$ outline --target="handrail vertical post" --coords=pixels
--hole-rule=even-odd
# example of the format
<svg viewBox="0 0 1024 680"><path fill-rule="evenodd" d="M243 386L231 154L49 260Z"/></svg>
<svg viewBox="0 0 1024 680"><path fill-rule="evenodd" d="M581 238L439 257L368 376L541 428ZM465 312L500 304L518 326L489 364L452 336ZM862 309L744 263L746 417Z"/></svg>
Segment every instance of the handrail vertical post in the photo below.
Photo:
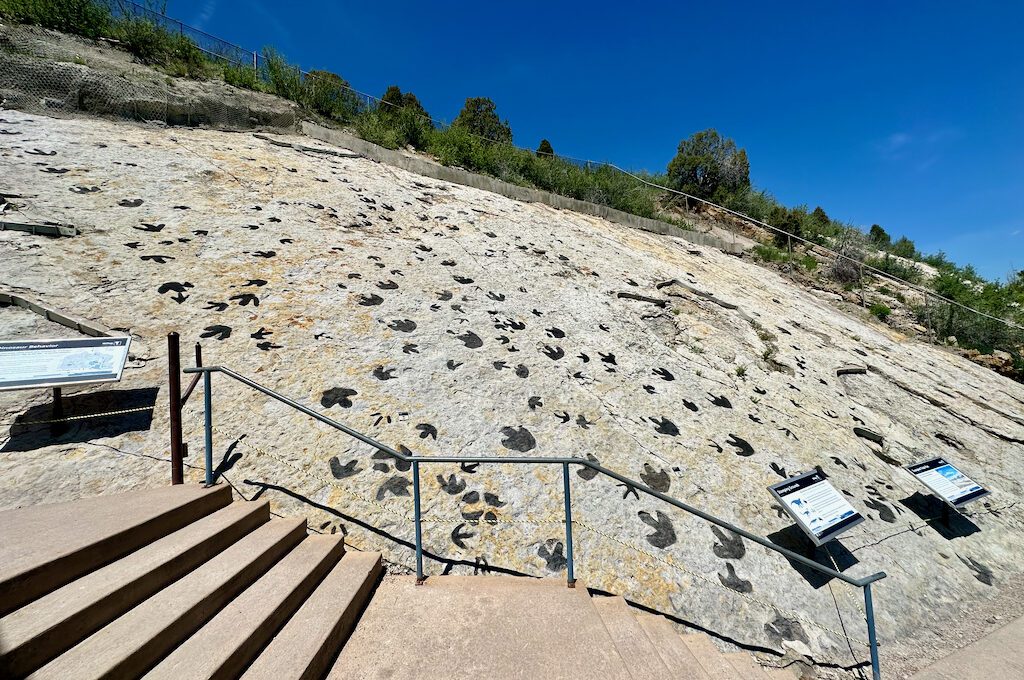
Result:
<svg viewBox="0 0 1024 680"><path fill-rule="evenodd" d="M568 463L562 463L564 508L565 522L566 548L567 570L567 584L569 588L574 588L576 581L574 574L572 525L571 497L570 486L569 466Z"/></svg>
<svg viewBox="0 0 1024 680"><path fill-rule="evenodd" d="M414 510L415 538L416 564L416 584L420 585L424 582L423 565L422 533L421 528L420 478L419 477L419 463L414 461L412 464L413 482Z"/></svg>
<svg viewBox="0 0 1024 680"><path fill-rule="evenodd" d="M212 415L211 371L203 371L204 395L204 414L205 436L205 482L206 486L212 486L214 483L213 472L213 448Z"/></svg>
<svg viewBox="0 0 1024 680"><path fill-rule="evenodd" d="M180 380L181 372L179 346L179 336L177 332L172 332L167 335L168 357L169 422L170 432L171 480L171 485L179 485L183 483L183 460L181 414L181 385Z"/></svg>
<svg viewBox="0 0 1024 680"><path fill-rule="evenodd" d="M873 608L872 591L872 585L869 583L864 586L865 613L869 639L872 672L873 680L881 680L878 652L878 645L875 626L875 620Z"/></svg>

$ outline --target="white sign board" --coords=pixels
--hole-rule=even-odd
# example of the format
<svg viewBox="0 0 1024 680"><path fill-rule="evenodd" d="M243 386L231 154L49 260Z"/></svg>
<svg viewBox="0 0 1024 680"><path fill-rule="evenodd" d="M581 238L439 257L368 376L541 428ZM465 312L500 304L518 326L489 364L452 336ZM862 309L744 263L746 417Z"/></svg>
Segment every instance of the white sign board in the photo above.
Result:
<svg viewBox="0 0 1024 680"><path fill-rule="evenodd" d="M965 475L956 467L941 457L940 457L905 467L926 486L936 496L955 509L959 509L969 502L991 494L991 493Z"/></svg>
<svg viewBox="0 0 1024 680"><path fill-rule="evenodd" d="M833 539L843 531L865 520L850 504L827 480L823 472L811 471L793 477L769 487L770 491L817 547Z"/></svg>
<svg viewBox="0 0 1024 680"><path fill-rule="evenodd" d="M45 387L59 387L70 384L119 381L127 358L131 337L101 337L96 338L14 341L0 341L0 390L10 390Z"/></svg>

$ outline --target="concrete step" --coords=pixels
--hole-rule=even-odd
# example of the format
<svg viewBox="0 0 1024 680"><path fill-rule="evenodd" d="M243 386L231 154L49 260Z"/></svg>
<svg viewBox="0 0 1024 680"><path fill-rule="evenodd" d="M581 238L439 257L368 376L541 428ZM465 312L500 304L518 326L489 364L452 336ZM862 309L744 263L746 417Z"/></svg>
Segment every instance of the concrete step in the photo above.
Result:
<svg viewBox="0 0 1024 680"><path fill-rule="evenodd" d="M258 580L228 604L199 630L175 649L144 677L148 680L173 680L223 678L236 678L256 657L266 644L306 599L323 578L338 562L344 551L343 536L339 535L308 536Z"/></svg>
<svg viewBox="0 0 1024 680"><path fill-rule="evenodd" d="M663 661L676 677L691 680L708 680L709 676L703 669L700 664L684 643L673 626L668 620L661 617L648 614L637 614L637 618L641 625L656 648Z"/></svg>
<svg viewBox="0 0 1024 680"><path fill-rule="evenodd" d="M675 677L662 660L657 650L625 600L621 597L595 597L593 601L618 652L634 680L653 679L670 680Z"/></svg>
<svg viewBox="0 0 1024 680"><path fill-rule="evenodd" d="M0 677L21 677L40 667L169 584L196 568L269 519L269 502L235 503L204 517L165 537L147 545L119 560L86 575L32 602L0 619L3 643L0 653Z"/></svg>
<svg viewBox="0 0 1024 680"><path fill-rule="evenodd" d="M499 576L432 576L421 586L415 585L415 577L386 577L377 589L360 621L327 676L330 680L384 678L504 678L594 678L632 680L589 596L568 588L563 581Z"/></svg>
<svg viewBox="0 0 1024 680"><path fill-rule="evenodd" d="M383 573L380 553L348 551L242 676L244 680L310 680L322 678L355 626Z"/></svg>
<svg viewBox="0 0 1024 680"><path fill-rule="evenodd" d="M736 677L742 680L768 680L768 677L762 668L749 653L743 652L732 652L723 654L723 655L736 670Z"/></svg>
<svg viewBox="0 0 1024 680"><path fill-rule="evenodd" d="M0 615L6 614L62 586L95 569L115 561L149 543L231 503L231 491L226 485L207 489L198 486L177 485L78 500L72 502L28 507L0 512Z"/></svg>
<svg viewBox="0 0 1024 680"><path fill-rule="evenodd" d="M238 594L263 574L306 536L305 519L274 519L262 525L192 572L146 600L49 663L35 673L33 678L75 678L79 680L109 677L138 677L197 630Z"/></svg>
<svg viewBox="0 0 1024 680"><path fill-rule="evenodd" d="M734 667L714 644L707 635L696 633L686 633L679 636L704 670L712 680L735 680L737 673Z"/></svg>

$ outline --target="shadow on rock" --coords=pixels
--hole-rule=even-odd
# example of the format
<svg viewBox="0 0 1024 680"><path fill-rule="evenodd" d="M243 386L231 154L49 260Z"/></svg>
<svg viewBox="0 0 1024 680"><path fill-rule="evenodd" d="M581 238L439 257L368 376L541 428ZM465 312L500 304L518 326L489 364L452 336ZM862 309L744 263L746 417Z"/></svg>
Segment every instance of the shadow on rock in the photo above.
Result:
<svg viewBox="0 0 1024 680"><path fill-rule="evenodd" d="M96 439L114 437L130 432L150 430L154 408L159 388L145 388L101 391L64 396L62 400L64 418L134 409L145 409L134 412L85 418L56 423L49 423L54 417L52 402L34 406L17 417L11 425L9 433L10 438L0 451L5 452L29 451L53 445L87 442Z"/></svg>
<svg viewBox="0 0 1024 680"><path fill-rule="evenodd" d="M955 511L948 509L948 515L945 515L948 507L940 500L932 495L916 492L908 498L898 501L904 506L923 520L934 530L947 540L965 537L980 531L979 527L971 520Z"/></svg>
<svg viewBox="0 0 1024 680"><path fill-rule="evenodd" d="M809 538L795 524L768 535L767 538L777 545L809 558L824 567L842 572L857 564L859 560L837 540L829 541L825 546L814 547ZM829 583L834 578L794 560L786 558L797 573L799 573L812 588L817 589Z"/></svg>

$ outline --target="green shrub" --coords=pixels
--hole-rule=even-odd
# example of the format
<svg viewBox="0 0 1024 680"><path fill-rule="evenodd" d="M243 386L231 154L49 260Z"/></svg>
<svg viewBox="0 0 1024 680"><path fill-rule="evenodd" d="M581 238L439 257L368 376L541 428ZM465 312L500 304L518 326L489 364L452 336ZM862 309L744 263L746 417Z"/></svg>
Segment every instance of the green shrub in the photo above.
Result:
<svg viewBox="0 0 1024 680"><path fill-rule="evenodd" d="M676 156L670 161L667 170L670 185L674 188L700 198L710 199L720 192L733 193L749 187L749 163L745 150L737 148L734 140L722 137L714 128L695 133L678 144Z"/></svg>
<svg viewBox="0 0 1024 680"><path fill-rule="evenodd" d="M913 242L905 236L902 237L892 244L889 250L892 254L909 259L914 259L920 256L919 255Z"/></svg>
<svg viewBox="0 0 1024 680"><path fill-rule="evenodd" d="M913 283L919 283L923 277L922 271L918 267L913 264L887 254L881 257L868 258L865 262L865 264L897 278Z"/></svg>
<svg viewBox="0 0 1024 680"><path fill-rule="evenodd" d="M117 22L115 33L128 51L147 64L163 64L171 50L170 34L165 30L152 22L139 18L126 18Z"/></svg>
<svg viewBox="0 0 1024 680"><path fill-rule="evenodd" d="M229 63L223 67L222 76L225 82L236 87L252 90L259 90L261 83L257 69L249 66L241 66Z"/></svg>
<svg viewBox="0 0 1024 680"><path fill-rule="evenodd" d="M388 87L376 109L378 119L376 124L391 126L393 130L393 140L399 147L412 146L417 149L424 149L429 146L431 133L434 129L433 121L416 96L410 92L403 93L397 86L392 85Z"/></svg>
<svg viewBox="0 0 1024 680"><path fill-rule="evenodd" d="M202 78L206 76L209 65L203 53L191 39L183 35L170 32L161 26L146 19L132 17L118 20L114 26L113 32L124 45L126 49L145 64L162 67L171 74L180 77Z"/></svg>
<svg viewBox="0 0 1024 680"><path fill-rule="evenodd" d="M542 139L535 153L539 157L551 157L555 155L551 143L546 139Z"/></svg>
<svg viewBox="0 0 1024 680"><path fill-rule="evenodd" d="M207 77L211 66L201 49L188 37L177 34L170 34L169 51L165 61L162 65L173 75L198 79Z"/></svg>
<svg viewBox="0 0 1024 680"><path fill-rule="evenodd" d="M369 110L356 117L354 123L356 134L361 138L372 143L391 149L397 149L403 146L398 139L397 131L390 121L377 110Z"/></svg>
<svg viewBox="0 0 1024 680"><path fill-rule="evenodd" d="M813 272L817 270L819 264L818 260L814 256L807 254L802 257L799 262L804 269L809 272Z"/></svg>
<svg viewBox="0 0 1024 680"><path fill-rule="evenodd" d="M880 248L888 248L891 244L891 238L884 228L877 224L873 224L871 227L868 235L871 242Z"/></svg>
<svg viewBox="0 0 1024 680"><path fill-rule="evenodd" d="M775 244L779 247L789 247L792 240L788 237L791 234L798 237L802 236L802 224L804 212L797 209L790 210L778 204L771 211L767 223L779 230L772 233Z"/></svg>
<svg viewBox="0 0 1024 680"><path fill-rule="evenodd" d="M428 122L412 110L406 110L390 113L381 108L362 111L354 119L356 134L366 140L391 149L403 148L410 145L418 149L424 149L431 145L433 129Z"/></svg>
<svg viewBox="0 0 1024 680"><path fill-rule="evenodd" d="M463 108L453 123L451 127L460 127L473 134L495 142L512 143L512 130L507 121L503 121L497 116L495 103L490 98L467 98Z"/></svg>
<svg viewBox="0 0 1024 680"><path fill-rule="evenodd" d="M423 149L427 147L434 128L430 119L417 111L415 107L405 107L390 117L390 121L395 130L401 146L411 146L417 149Z"/></svg>
<svg viewBox="0 0 1024 680"><path fill-rule="evenodd" d="M891 313L891 309L883 303L879 302L875 302L870 306L869 311L871 314L883 322L885 322Z"/></svg>
<svg viewBox="0 0 1024 680"><path fill-rule="evenodd" d="M727 193L720 204L730 209L744 214L761 221L767 221L772 211L778 204L772 196L765 191L757 191L747 186L744 190Z"/></svg>
<svg viewBox="0 0 1024 680"><path fill-rule="evenodd" d="M315 70L309 72L301 82L301 92L297 101L307 108L326 117L346 121L353 121L358 113L363 109L362 101L346 81L338 75L329 71Z"/></svg>
<svg viewBox="0 0 1024 680"><path fill-rule="evenodd" d="M262 79L267 83L270 92L277 95L293 101L299 102L303 91L301 74L298 68L288 63L283 56L271 47L265 47L263 53Z"/></svg>
<svg viewBox="0 0 1024 680"><path fill-rule="evenodd" d="M758 244L752 248L753 255L759 260L767 262L780 262L785 261L788 257L788 253L771 244Z"/></svg>
<svg viewBox="0 0 1024 680"><path fill-rule="evenodd" d="M382 114L387 115L394 113L396 114L402 110L408 110L420 117L432 128L433 124L429 115L416 96L411 92L403 93L398 86L390 85L382 96L379 108Z"/></svg>
<svg viewBox="0 0 1024 680"><path fill-rule="evenodd" d="M429 152L434 155L439 162L445 165L473 168L475 167L473 158L480 143L466 128L452 126L443 130L436 130L430 137L428 147Z"/></svg>
<svg viewBox="0 0 1024 680"><path fill-rule="evenodd" d="M113 19L107 6L95 0L0 0L0 16L16 22L41 26L94 39L111 34Z"/></svg>

